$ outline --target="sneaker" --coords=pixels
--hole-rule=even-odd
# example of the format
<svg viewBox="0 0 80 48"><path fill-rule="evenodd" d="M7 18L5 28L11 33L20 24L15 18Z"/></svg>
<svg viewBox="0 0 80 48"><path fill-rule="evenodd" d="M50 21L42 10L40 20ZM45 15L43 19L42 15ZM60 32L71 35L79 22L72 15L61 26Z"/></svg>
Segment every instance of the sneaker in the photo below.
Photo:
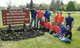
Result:
<svg viewBox="0 0 80 48"><path fill-rule="evenodd" d="M64 36L61 40L61 41L65 41L66 39Z"/></svg>

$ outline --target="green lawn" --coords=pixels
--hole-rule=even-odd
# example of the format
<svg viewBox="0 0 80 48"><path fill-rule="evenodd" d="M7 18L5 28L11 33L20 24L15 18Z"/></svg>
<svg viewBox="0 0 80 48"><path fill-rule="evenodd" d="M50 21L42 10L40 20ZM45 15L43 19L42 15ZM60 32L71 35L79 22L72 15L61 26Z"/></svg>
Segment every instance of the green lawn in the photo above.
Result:
<svg viewBox="0 0 80 48"><path fill-rule="evenodd" d="M27 39L27 40L13 41L1 41L2 45L0 45L0 48L80 48L80 31L77 31L77 28L80 27L80 14L78 13L79 14L74 13L74 14L71 15L74 17L74 24L72 32L73 34L72 38L72 42L69 44L64 43L62 42L57 38L52 35L50 35L50 34L46 32L45 35L33 38ZM2 19L1 21L1 15L0 17L0 27L2 27L2 21L1 23ZM51 16L51 20L54 20L52 18L54 17ZM68 14L63 14L65 16Z"/></svg>

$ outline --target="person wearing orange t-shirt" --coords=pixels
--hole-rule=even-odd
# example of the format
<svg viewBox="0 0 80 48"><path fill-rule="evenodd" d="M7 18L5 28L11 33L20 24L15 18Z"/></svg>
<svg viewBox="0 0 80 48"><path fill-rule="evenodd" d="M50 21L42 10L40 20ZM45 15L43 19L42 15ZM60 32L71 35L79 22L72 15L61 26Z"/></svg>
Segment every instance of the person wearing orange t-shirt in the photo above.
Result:
<svg viewBox="0 0 80 48"><path fill-rule="evenodd" d="M50 23L46 20L44 24L44 30L49 32Z"/></svg>
<svg viewBox="0 0 80 48"><path fill-rule="evenodd" d="M57 23L59 15L60 15L58 11L57 14L55 17L55 23Z"/></svg>
<svg viewBox="0 0 80 48"><path fill-rule="evenodd" d="M63 17L61 12L59 18L58 16L57 24L60 25L64 22L64 15Z"/></svg>
<svg viewBox="0 0 80 48"><path fill-rule="evenodd" d="M49 29L49 33L51 34L55 33L55 24L52 22Z"/></svg>
<svg viewBox="0 0 80 48"><path fill-rule="evenodd" d="M42 10L40 10L42 9L38 10L37 15L37 29L38 27L39 20L40 22L43 16L44 15Z"/></svg>
<svg viewBox="0 0 80 48"><path fill-rule="evenodd" d="M58 26L55 27L55 32L59 34L60 32L60 27Z"/></svg>
<svg viewBox="0 0 80 48"><path fill-rule="evenodd" d="M61 31L59 26L56 25L55 30L55 34L52 34L57 37L59 36Z"/></svg>

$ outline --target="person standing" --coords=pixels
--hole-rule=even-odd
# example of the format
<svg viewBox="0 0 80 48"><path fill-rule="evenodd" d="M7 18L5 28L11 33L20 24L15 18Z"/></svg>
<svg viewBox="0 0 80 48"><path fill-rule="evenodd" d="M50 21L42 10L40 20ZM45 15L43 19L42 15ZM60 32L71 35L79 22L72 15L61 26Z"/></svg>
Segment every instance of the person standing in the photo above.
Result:
<svg viewBox="0 0 80 48"><path fill-rule="evenodd" d="M44 14L45 20L47 19L49 23L50 21L50 13L47 9Z"/></svg>
<svg viewBox="0 0 80 48"><path fill-rule="evenodd" d="M54 16L55 20L55 24L57 24L60 13L58 11L55 17Z"/></svg>
<svg viewBox="0 0 80 48"><path fill-rule="evenodd" d="M64 16L62 14L62 12L61 12L57 20L57 25L61 26L60 25L64 22Z"/></svg>
<svg viewBox="0 0 80 48"><path fill-rule="evenodd" d="M40 10L38 10L37 15L37 29L38 27L39 20L40 22L43 16L43 12L40 8Z"/></svg>
<svg viewBox="0 0 80 48"><path fill-rule="evenodd" d="M68 13L68 15L65 20L66 26L66 27L69 26L71 28L69 29L71 32L73 24L74 23L74 19L75 18L71 17L71 13Z"/></svg>
<svg viewBox="0 0 80 48"><path fill-rule="evenodd" d="M34 28L36 28L36 18L37 12L34 7L30 10L31 14L31 19L30 26L29 26L31 29L33 21L34 21Z"/></svg>

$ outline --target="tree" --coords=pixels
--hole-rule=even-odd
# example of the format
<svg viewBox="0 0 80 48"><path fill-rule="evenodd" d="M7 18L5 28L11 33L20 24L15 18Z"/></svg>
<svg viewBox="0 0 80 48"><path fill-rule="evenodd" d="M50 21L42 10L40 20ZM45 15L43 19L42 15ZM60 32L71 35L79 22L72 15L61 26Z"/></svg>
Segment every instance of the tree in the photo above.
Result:
<svg viewBox="0 0 80 48"><path fill-rule="evenodd" d="M59 10L60 8L61 2L62 4L61 0L52 0L51 4L50 5L50 9L52 9Z"/></svg>
<svg viewBox="0 0 80 48"><path fill-rule="evenodd" d="M60 8L60 4L61 6L60 0L56 0L56 9L59 10Z"/></svg>
<svg viewBox="0 0 80 48"><path fill-rule="evenodd" d="M42 4L40 4L39 7L39 9L44 9Z"/></svg>
<svg viewBox="0 0 80 48"><path fill-rule="evenodd" d="M50 6L50 8L51 10L56 9L55 1L53 0L52 0Z"/></svg>
<svg viewBox="0 0 80 48"><path fill-rule="evenodd" d="M64 10L64 5L63 1L60 1L59 9L60 11Z"/></svg>
<svg viewBox="0 0 80 48"><path fill-rule="evenodd" d="M70 1L67 6L66 9L68 11L75 11L75 6L73 1Z"/></svg>
<svg viewBox="0 0 80 48"><path fill-rule="evenodd" d="M33 0L31 0L30 5L30 9L34 8L33 7Z"/></svg>
<svg viewBox="0 0 80 48"><path fill-rule="evenodd" d="M28 4L26 4L26 8L29 8L30 5Z"/></svg>
<svg viewBox="0 0 80 48"><path fill-rule="evenodd" d="M80 4L75 4L76 11L80 11Z"/></svg>
<svg viewBox="0 0 80 48"><path fill-rule="evenodd" d="M49 9L50 5L48 4L43 3L42 6L43 4L43 9Z"/></svg>
<svg viewBox="0 0 80 48"><path fill-rule="evenodd" d="M11 5L9 5L8 4L7 9L10 9L11 7Z"/></svg>

